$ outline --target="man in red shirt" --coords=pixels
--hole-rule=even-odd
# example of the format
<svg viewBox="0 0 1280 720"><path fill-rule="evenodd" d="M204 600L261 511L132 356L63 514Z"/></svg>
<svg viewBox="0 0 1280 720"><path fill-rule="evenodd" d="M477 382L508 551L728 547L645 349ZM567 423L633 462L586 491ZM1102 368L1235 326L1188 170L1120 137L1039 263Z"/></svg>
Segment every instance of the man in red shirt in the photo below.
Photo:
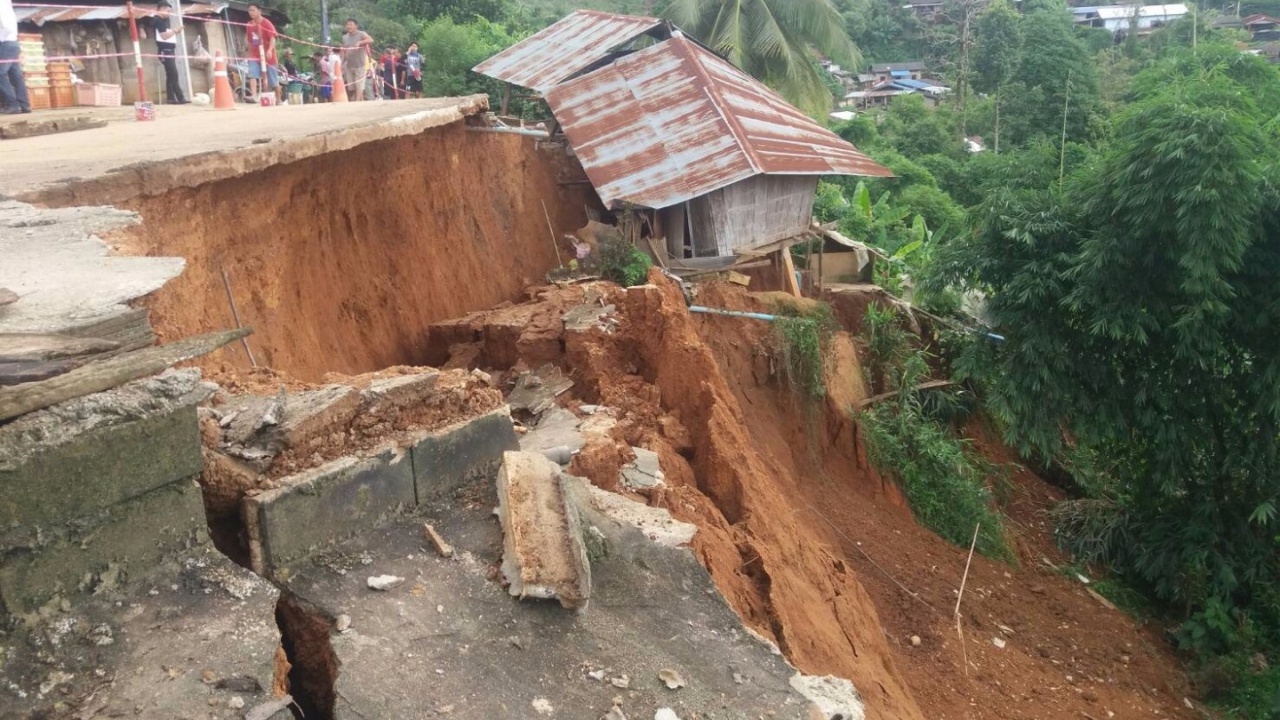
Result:
<svg viewBox="0 0 1280 720"><path fill-rule="evenodd" d="M251 2L247 7L250 19L246 27L246 38L251 58L247 72L250 94L256 101L259 91L259 82L263 74L263 59L265 56L266 74L266 84L265 91L272 91L279 85L276 46L277 32L272 22L263 16L261 6Z"/></svg>

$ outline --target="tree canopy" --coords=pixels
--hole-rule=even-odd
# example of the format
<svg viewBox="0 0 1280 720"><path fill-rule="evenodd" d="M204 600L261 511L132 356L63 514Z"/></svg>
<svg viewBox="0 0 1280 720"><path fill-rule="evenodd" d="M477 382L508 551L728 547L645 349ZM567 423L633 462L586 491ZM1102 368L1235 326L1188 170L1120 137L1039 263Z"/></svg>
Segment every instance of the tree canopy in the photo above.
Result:
<svg viewBox="0 0 1280 720"><path fill-rule="evenodd" d="M860 54L844 27L844 20L831 0L673 0L663 12L664 16L739 67L772 87L799 108L812 114L825 115L832 103L831 94L813 60L815 51L847 67L857 67L861 62Z"/></svg>

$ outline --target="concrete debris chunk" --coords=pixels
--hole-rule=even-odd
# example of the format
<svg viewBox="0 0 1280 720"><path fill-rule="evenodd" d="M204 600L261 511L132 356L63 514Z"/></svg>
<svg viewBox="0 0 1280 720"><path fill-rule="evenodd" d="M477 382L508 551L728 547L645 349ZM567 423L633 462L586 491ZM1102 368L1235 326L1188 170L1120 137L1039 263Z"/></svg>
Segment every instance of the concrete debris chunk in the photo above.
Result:
<svg viewBox="0 0 1280 720"><path fill-rule="evenodd" d="M790 685L804 696L819 709L825 719L839 717L845 720L865 720L865 712L863 704L852 683L848 679L831 676L810 676L797 673L790 680Z"/></svg>
<svg viewBox="0 0 1280 720"><path fill-rule="evenodd" d="M544 698L539 697L534 699L531 703L532 707L539 715L548 716L554 714L554 708L549 701Z"/></svg>
<svg viewBox="0 0 1280 720"><path fill-rule="evenodd" d="M548 364L535 371L528 371L520 374L513 389L508 397L508 403L513 411L526 411L537 416L554 405L555 399L573 386L573 381L564 376L559 367Z"/></svg>
<svg viewBox="0 0 1280 720"><path fill-rule="evenodd" d="M390 405L397 408L404 408L424 403L431 397L435 390L439 377L439 371L402 375L374 380L367 389L360 393L366 405L378 403Z"/></svg>
<svg viewBox="0 0 1280 720"><path fill-rule="evenodd" d="M504 535L503 574L509 585L509 594L522 599L529 597L559 600L562 606L569 609L584 609L589 599L591 584L590 570L578 512L571 496L574 479L563 474L558 466L540 454L521 452L505 452L498 479L498 512Z"/></svg>
<svg viewBox="0 0 1280 720"><path fill-rule="evenodd" d="M660 670L658 674L660 679L669 690L676 690L680 688L685 687L686 683L682 676L677 670L664 668Z"/></svg>
<svg viewBox="0 0 1280 720"><path fill-rule="evenodd" d="M583 479L578 485L582 491L580 495L591 508L620 524L638 529L649 539L662 545L677 547L689 545L697 531L697 526L674 519L668 510L649 506L619 494L596 488Z"/></svg>
<svg viewBox="0 0 1280 720"><path fill-rule="evenodd" d="M622 674L610 679L610 684L619 689L628 689L630 686L630 677L626 674Z"/></svg>
<svg viewBox="0 0 1280 720"><path fill-rule="evenodd" d="M285 696L257 705L244 715L244 720L282 720L293 717L288 708L294 703L290 694Z"/></svg>
<svg viewBox="0 0 1280 720"><path fill-rule="evenodd" d="M680 720L680 719L676 712L670 708L660 708L655 713L654 720Z"/></svg>
<svg viewBox="0 0 1280 720"><path fill-rule="evenodd" d="M390 575L380 575L378 576L372 576L367 579L367 585L370 589L380 591L387 591L396 587L404 582L406 578Z"/></svg>
<svg viewBox="0 0 1280 720"><path fill-rule="evenodd" d="M633 490L647 490L665 486L665 477L660 468L660 461L657 454L644 448L631 447L637 459L621 469L621 478L624 485Z"/></svg>
<svg viewBox="0 0 1280 720"><path fill-rule="evenodd" d="M612 331L613 327L616 323L611 317L616 311L616 305L601 306L595 303L577 305L564 313L562 317L566 331L571 332L588 330L597 327L608 332Z"/></svg>
<svg viewBox="0 0 1280 720"><path fill-rule="evenodd" d="M607 713L600 718L600 720L627 720L627 717L619 706L613 705Z"/></svg>

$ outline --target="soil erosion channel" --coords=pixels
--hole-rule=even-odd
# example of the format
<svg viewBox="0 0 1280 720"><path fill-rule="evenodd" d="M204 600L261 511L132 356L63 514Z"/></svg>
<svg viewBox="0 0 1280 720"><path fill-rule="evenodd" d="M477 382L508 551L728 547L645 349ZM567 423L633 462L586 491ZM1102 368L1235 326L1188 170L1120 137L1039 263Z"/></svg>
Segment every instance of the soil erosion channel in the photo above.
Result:
<svg viewBox="0 0 1280 720"><path fill-rule="evenodd" d="M558 403L579 414L582 404L612 407L619 421L608 436L593 439L574 460L570 470L619 493L618 472L637 446L658 453L666 486L635 496L701 528L692 547L731 606L805 673L850 677L873 719L1193 717L1183 703L1185 681L1166 646L1131 619L1100 604L1081 584L1047 565L1063 566L1042 513L1057 492L1031 473L1016 470L1010 512L1016 566L975 558L964 598L962 647L951 612L966 554L916 524L896 488L869 467L851 408L867 395L858 359L856 314L836 309L844 324L828 366L828 398L804 408L778 380L769 326L758 321L690 315L677 287L654 271L650 286L624 290L604 282L544 288L545 273L557 264L542 207L559 233L584 225L586 194L563 159L519 136L472 133L456 126L312 158L246 176L125 203L143 216L143 224L112 239L120 253L184 256L186 272L146 300L158 332L169 339L234 325L222 273L229 279L243 324L256 328L250 342L269 382L320 383L327 373L358 374L403 364L487 370L501 389L520 372L554 363L575 383ZM712 284L700 289L699 304L768 312L777 298ZM562 316L585 300L615 307L616 325L566 332ZM231 382L250 375L248 358L235 346L202 361L212 379ZM998 461L1010 461L996 442L979 444Z"/></svg>

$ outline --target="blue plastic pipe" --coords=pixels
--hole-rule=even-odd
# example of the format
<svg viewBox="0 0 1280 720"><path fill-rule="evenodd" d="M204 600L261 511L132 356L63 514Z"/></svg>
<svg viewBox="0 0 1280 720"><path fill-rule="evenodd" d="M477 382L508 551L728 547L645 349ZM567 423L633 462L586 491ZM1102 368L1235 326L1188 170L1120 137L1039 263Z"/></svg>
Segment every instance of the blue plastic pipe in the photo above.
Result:
<svg viewBox="0 0 1280 720"><path fill-rule="evenodd" d="M758 313L727 310L694 305L689 307L690 312L704 313L761 320L771 322L775 321L778 317L773 315Z"/></svg>

